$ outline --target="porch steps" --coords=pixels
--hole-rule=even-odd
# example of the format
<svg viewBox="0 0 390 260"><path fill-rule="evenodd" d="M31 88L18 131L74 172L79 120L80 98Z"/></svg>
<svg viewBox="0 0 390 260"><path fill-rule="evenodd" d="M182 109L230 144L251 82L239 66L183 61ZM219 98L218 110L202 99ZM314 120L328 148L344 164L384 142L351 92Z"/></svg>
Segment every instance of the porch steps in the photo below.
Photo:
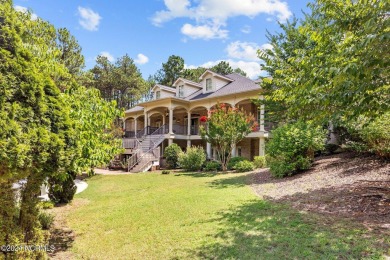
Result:
<svg viewBox="0 0 390 260"><path fill-rule="evenodd" d="M132 156L136 158L128 161L136 162L132 164L131 162L132 166L128 165L128 171L136 173L137 172L144 172L149 170L152 166L154 161L159 160L160 154L159 149L156 154L156 148L163 142L164 138L164 134L157 134L164 130L163 126L155 131L154 133L144 135L140 141L139 139L138 151Z"/></svg>

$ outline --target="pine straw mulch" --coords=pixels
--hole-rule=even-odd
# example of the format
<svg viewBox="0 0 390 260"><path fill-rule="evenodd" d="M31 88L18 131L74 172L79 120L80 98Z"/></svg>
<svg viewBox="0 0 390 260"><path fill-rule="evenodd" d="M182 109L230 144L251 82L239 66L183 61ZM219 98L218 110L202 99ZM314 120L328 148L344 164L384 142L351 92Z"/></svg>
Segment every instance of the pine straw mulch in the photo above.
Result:
<svg viewBox="0 0 390 260"><path fill-rule="evenodd" d="M350 152L327 156L317 157L314 166L311 170L289 177L281 179L273 178L268 170L264 169L252 175L251 181L251 185L257 194L265 199L277 202L286 203L299 210L306 212L313 212L335 221L341 219L350 220L363 225L370 231L379 234L385 235L390 234L390 162L382 160L372 155L359 155Z"/></svg>

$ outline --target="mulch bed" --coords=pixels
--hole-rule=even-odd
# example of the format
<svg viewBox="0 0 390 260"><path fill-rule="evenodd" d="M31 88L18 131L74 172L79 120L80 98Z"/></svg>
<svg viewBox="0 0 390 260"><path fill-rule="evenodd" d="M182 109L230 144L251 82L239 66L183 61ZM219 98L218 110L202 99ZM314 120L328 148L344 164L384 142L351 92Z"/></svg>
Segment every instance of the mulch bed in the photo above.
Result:
<svg viewBox="0 0 390 260"><path fill-rule="evenodd" d="M252 176L252 187L259 196L272 201L287 203L297 209L308 212L314 212L337 219L350 219L358 222L380 233L390 233L390 162L382 160L372 155L359 155L352 153L344 153L335 155L319 157L316 161L313 169L293 176L281 179L277 179L273 178L268 170L263 170Z"/></svg>

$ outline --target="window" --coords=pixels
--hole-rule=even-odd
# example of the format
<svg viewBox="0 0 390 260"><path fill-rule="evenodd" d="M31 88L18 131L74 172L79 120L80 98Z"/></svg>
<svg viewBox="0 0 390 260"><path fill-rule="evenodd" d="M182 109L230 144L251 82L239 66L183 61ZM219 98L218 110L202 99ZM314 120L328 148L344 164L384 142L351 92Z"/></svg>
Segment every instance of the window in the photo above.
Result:
<svg viewBox="0 0 390 260"><path fill-rule="evenodd" d="M184 85L180 85L178 89L178 97L184 97Z"/></svg>
<svg viewBox="0 0 390 260"><path fill-rule="evenodd" d="M210 78L208 79L206 79L206 91L212 90L212 79Z"/></svg>
<svg viewBox="0 0 390 260"><path fill-rule="evenodd" d="M156 99L159 99L161 95L161 92L160 91L156 91Z"/></svg>

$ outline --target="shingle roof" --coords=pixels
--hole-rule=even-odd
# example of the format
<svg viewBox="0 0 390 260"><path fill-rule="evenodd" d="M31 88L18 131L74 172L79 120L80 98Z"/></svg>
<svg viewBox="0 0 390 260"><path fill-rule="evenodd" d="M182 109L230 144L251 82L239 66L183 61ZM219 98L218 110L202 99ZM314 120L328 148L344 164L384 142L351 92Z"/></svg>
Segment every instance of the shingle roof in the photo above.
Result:
<svg viewBox="0 0 390 260"><path fill-rule="evenodd" d="M144 110L144 108L140 106L137 106L133 107L125 111L125 113L129 112L133 112L142 111Z"/></svg>
<svg viewBox="0 0 390 260"><path fill-rule="evenodd" d="M189 100L195 100L204 98L209 97L207 98L222 96L237 93L248 91L256 90L260 90L262 88L252 80L249 79L239 74L235 73L231 74L224 76L233 80L233 82L229 83L221 88L214 92L208 93L203 94L201 89L188 97L186 98Z"/></svg>

